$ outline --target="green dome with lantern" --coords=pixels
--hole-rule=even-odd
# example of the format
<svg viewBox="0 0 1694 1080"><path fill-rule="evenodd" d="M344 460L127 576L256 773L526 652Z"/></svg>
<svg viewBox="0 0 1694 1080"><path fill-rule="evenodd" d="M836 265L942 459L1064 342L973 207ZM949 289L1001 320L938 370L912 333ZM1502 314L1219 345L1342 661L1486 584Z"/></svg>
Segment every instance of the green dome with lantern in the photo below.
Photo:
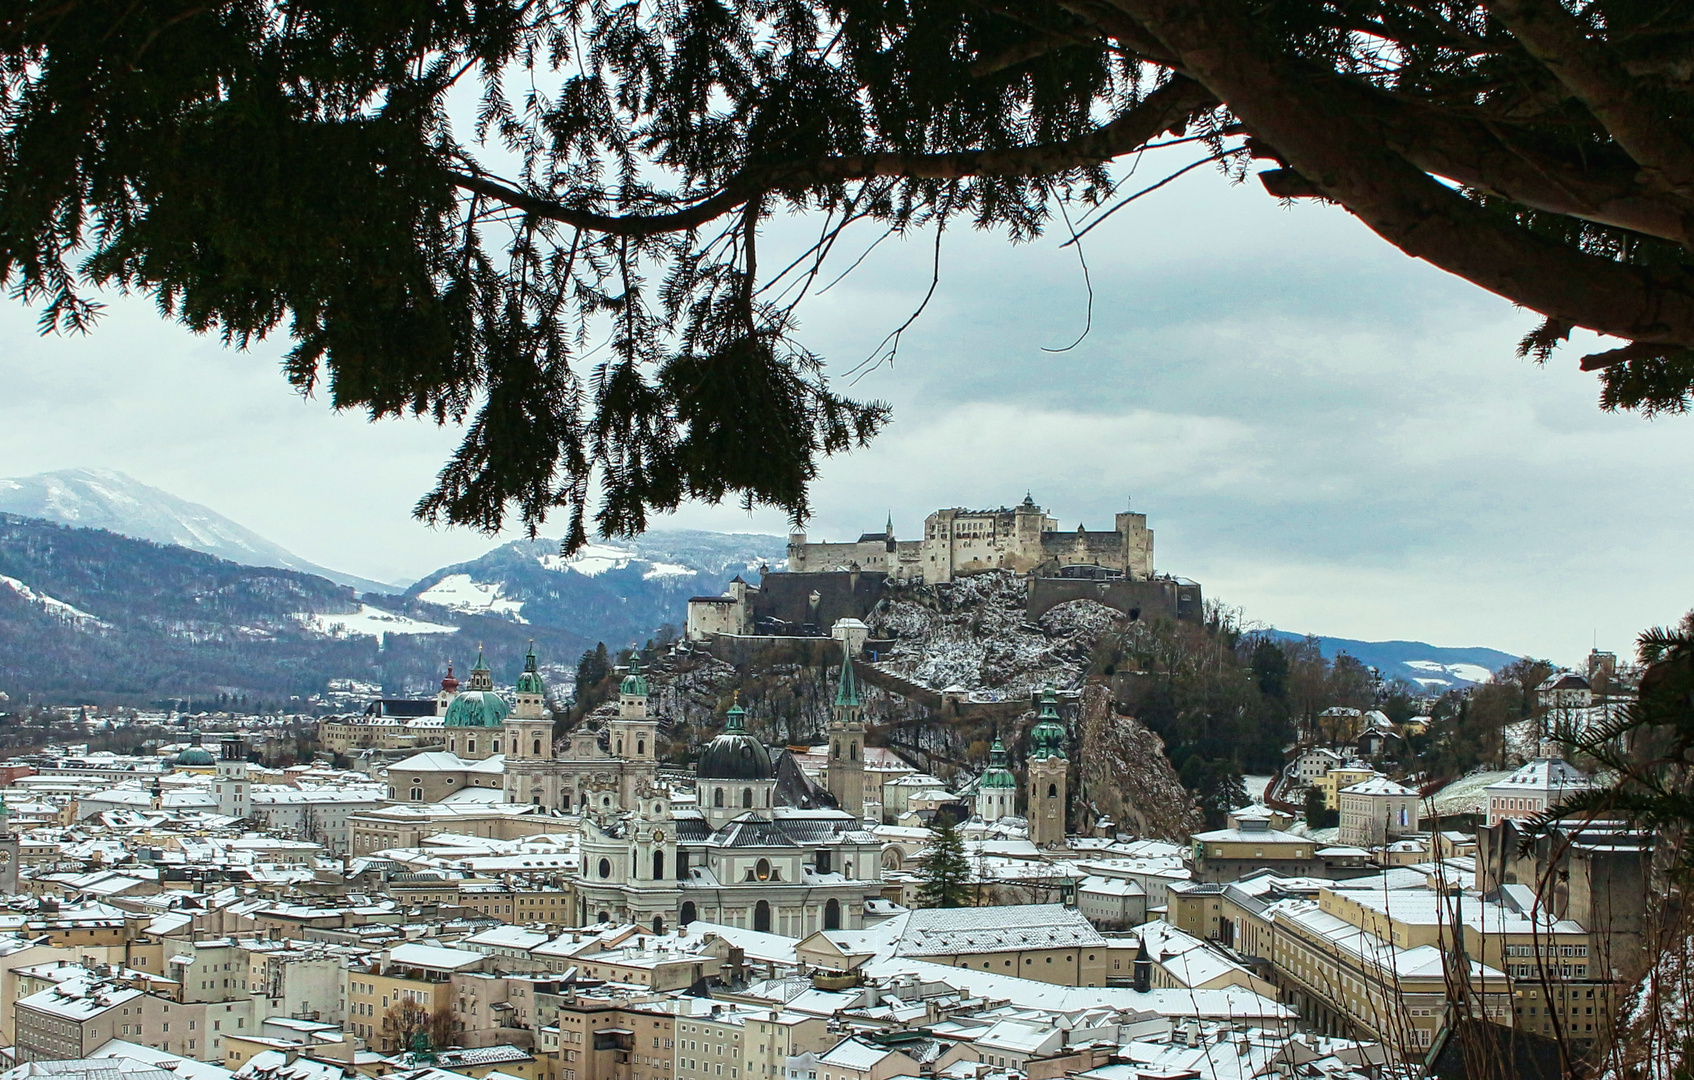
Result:
<svg viewBox="0 0 1694 1080"><path fill-rule="evenodd" d="M491 674L479 648L478 658L465 685L469 688L457 694L449 705L443 721L445 728L501 728L511 708L493 689Z"/></svg>
<svg viewBox="0 0 1694 1080"><path fill-rule="evenodd" d="M982 789L1015 789L1017 785L1016 779L1008 767L1008 754L1001 740L997 736L991 746L989 757L989 768L982 774L978 787Z"/></svg>
<svg viewBox="0 0 1694 1080"><path fill-rule="evenodd" d="M520 694L530 694L545 697L546 693L545 682L539 673L537 659L534 652L534 644L532 640L525 661L525 666L516 683L516 692Z"/></svg>
<svg viewBox="0 0 1694 1080"><path fill-rule="evenodd" d="M1053 686L1049 683L1044 690L1037 722L1031 730L1028 738L1029 752L1027 756L1031 759L1042 759L1054 757L1066 758L1065 746L1068 735L1057 709L1057 699Z"/></svg>
<svg viewBox="0 0 1694 1080"><path fill-rule="evenodd" d="M639 696L644 697L648 695L648 683L642 671L638 653L630 658L627 673L620 685L620 694L626 696Z"/></svg>

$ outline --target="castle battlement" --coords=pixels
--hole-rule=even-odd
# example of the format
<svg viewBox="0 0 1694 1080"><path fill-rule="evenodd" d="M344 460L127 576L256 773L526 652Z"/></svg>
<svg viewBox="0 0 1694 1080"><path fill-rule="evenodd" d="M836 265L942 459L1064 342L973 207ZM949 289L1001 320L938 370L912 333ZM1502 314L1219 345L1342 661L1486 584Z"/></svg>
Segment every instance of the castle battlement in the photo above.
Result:
<svg viewBox="0 0 1694 1080"><path fill-rule="evenodd" d="M810 542L805 533L790 534L787 552L790 573L852 570L880 573L901 581L947 582L959 575L994 569L1061 574L1069 567L1093 567L1099 575L1142 581L1153 578L1153 536L1143 513L1118 512L1111 530L1090 531L1079 525L1075 531L1061 531L1058 522L1028 496L1018 506L987 509L946 508L927 515L921 539L897 540L891 518L882 533L865 533L852 542Z"/></svg>

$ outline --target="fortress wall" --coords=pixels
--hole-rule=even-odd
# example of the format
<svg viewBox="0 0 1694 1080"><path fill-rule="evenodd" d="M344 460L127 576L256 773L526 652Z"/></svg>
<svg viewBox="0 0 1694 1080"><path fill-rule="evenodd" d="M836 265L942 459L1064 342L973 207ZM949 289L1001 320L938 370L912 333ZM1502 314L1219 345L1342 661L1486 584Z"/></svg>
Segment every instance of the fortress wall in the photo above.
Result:
<svg viewBox="0 0 1694 1080"><path fill-rule="evenodd" d="M887 589L887 577L881 572L836 572L788 572L767 574L761 580L758 593L750 595L754 620L773 618L795 626L814 625L824 634L841 618L864 619ZM818 598L815 605L811 598L814 592Z"/></svg>
<svg viewBox="0 0 1694 1080"><path fill-rule="evenodd" d="M1058 604L1081 599L1089 599L1139 619L1166 618L1198 621L1203 615L1201 588L1196 584L1180 583L1173 579L1101 581L1042 577L1030 579L1027 612L1030 620L1036 620Z"/></svg>

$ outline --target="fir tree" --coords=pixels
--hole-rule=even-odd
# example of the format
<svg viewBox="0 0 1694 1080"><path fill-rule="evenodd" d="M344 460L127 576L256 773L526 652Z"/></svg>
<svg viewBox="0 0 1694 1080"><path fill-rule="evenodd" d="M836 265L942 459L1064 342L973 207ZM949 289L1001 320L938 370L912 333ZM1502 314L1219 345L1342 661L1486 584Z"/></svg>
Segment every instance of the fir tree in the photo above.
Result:
<svg viewBox="0 0 1694 1080"><path fill-rule="evenodd" d="M918 904L923 907L962 907L971 905L970 881L971 873L960 836L950 815L942 814L936 820L928 850L918 863L918 873L921 883L918 893Z"/></svg>

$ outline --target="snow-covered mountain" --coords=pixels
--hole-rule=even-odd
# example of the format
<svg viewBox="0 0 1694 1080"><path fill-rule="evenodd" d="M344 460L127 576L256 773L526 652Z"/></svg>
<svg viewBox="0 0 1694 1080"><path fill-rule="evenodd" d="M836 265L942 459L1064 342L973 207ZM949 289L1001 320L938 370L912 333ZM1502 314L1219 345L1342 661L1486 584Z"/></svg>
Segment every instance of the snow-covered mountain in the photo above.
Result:
<svg viewBox="0 0 1694 1080"><path fill-rule="evenodd" d="M1378 670L1385 681L1401 680L1422 687L1426 693L1437 695L1449 689L1460 689L1489 681L1494 672L1518 659L1517 655L1486 647L1440 647L1423 642L1398 640L1377 642L1319 636L1320 650L1327 659L1343 652ZM1302 640L1305 635L1273 630L1271 636L1287 640Z"/></svg>
<svg viewBox="0 0 1694 1080"><path fill-rule="evenodd" d="M764 534L729 534L693 531L652 531L636 539L593 542L568 558L560 557L557 539L517 540L494 549L476 560L442 568L414 584L406 596L453 612L491 616L519 623L568 631L615 646L646 641L667 624L681 631L689 596L718 595L738 573L755 582L760 568L780 569L784 564L786 538Z"/></svg>
<svg viewBox="0 0 1694 1080"><path fill-rule="evenodd" d="M242 564L305 571L363 591L395 592L394 586L322 567L300 557L209 508L182 499L114 470L77 468L0 481L0 512L51 521L74 527L104 529L124 536L183 547Z"/></svg>

